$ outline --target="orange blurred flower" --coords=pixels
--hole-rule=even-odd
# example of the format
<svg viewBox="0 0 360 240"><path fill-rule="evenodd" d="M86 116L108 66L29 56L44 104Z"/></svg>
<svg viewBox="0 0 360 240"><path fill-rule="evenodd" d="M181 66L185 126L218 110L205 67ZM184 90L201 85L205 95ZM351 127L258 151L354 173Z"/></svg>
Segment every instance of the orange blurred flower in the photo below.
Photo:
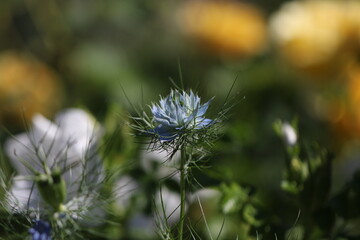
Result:
<svg viewBox="0 0 360 240"><path fill-rule="evenodd" d="M258 9L250 5L231 1L197 1L192 0L184 4L180 10L178 16L179 22L184 32L198 41L204 46L216 53L224 54L234 56L249 57L259 53L263 50L266 42L266 25L264 17Z"/></svg>
<svg viewBox="0 0 360 240"><path fill-rule="evenodd" d="M302 70L315 76L328 76L343 70L355 57L354 53L360 42L360 33L359 29L360 23L360 3L355 1L344 1L317 0L313 1L302 1L286 2L278 12L274 14L270 21L270 30L273 38L282 56L292 65L297 69ZM354 35L358 36L354 42Z"/></svg>
<svg viewBox="0 0 360 240"><path fill-rule="evenodd" d="M348 79L343 98L339 98L328 105L331 105L328 118L329 118L332 124L334 130L338 137L345 139L351 139L355 138L360 139L360 67L350 69L348 75Z"/></svg>
<svg viewBox="0 0 360 240"><path fill-rule="evenodd" d="M60 106L62 96L58 80L54 72L42 63L32 58L13 52L7 52L0 55L0 123L10 126L23 126L23 121L30 122L34 113L40 113L48 117L52 115Z"/></svg>

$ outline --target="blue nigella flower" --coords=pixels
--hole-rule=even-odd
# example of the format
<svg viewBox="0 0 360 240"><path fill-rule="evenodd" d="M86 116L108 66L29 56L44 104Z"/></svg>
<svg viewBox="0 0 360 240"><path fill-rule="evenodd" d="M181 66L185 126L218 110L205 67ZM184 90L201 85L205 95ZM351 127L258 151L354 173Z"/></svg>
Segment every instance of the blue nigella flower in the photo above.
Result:
<svg viewBox="0 0 360 240"><path fill-rule="evenodd" d="M159 103L151 105L151 111L153 115L153 121L157 126L149 132L157 134L161 141L169 141L174 139L186 130L202 129L211 125L214 121L203 117L210 104L211 100L202 105L200 102L200 98L191 91L189 94L184 91L180 92L177 90L171 90L170 94L166 98L161 98Z"/></svg>
<svg viewBox="0 0 360 240"><path fill-rule="evenodd" d="M45 221L39 220L35 220L35 225L31 228L29 230L30 235L31 233L32 239L33 240L51 240L51 227L49 223Z"/></svg>

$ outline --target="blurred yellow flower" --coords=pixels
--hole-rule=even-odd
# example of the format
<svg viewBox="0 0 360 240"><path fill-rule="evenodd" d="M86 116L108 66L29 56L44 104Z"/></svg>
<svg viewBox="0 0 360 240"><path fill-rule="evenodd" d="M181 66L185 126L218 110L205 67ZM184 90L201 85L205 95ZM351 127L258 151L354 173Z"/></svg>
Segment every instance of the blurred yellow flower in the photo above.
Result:
<svg viewBox="0 0 360 240"><path fill-rule="evenodd" d="M314 0L316 1L295 1L285 3L280 10L271 17L270 22L270 31L273 39L284 59L296 68L302 70L315 76L322 76L332 74L341 71L349 62L353 61L355 48L360 42L360 33L359 29L360 19L360 3L355 1ZM354 35L358 35L354 42Z"/></svg>
<svg viewBox="0 0 360 240"><path fill-rule="evenodd" d="M185 3L180 10L178 16L180 25L184 32L191 37L197 40L204 46L217 53L234 56L245 57L249 57L259 53L264 49L267 36L265 19L258 9L250 5L242 3L238 3L233 1L199 1L193 0Z"/></svg>
<svg viewBox="0 0 360 240"><path fill-rule="evenodd" d="M60 104L62 95L58 81L56 76L52 70L42 63L32 58L30 58L15 52L6 52L1 54L0 55L0 123L9 126L24 126L24 121L30 122L34 113L40 113L46 116L51 116L58 108Z"/></svg>
<svg viewBox="0 0 360 240"><path fill-rule="evenodd" d="M341 140L351 139L355 138L360 139L360 67L352 68L348 73L348 81L346 81L346 86L343 98L338 98L337 100L330 103L329 119L330 119L335 132L340 139Z"/></svg>

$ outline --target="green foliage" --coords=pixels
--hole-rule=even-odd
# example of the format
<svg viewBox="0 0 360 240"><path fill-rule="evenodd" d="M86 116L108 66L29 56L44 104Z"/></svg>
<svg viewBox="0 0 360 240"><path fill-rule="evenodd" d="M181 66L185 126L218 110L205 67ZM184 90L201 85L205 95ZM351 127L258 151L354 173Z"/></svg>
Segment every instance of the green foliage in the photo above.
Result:
<svg viewBox="0 0 360 240"><path fill-rule="evenodd" d="M249 200L250 189L245 187L241 187L241 186L235 183L226 184L224 183L220 185L220 190L222 194L222 197L220 203L222 211L225 214L229 214L234 213L240 211Z"/></svg>
<svg viewBox="0 0 360 240"><path fill-rule="evenodd" d="M26 103L43 102L48 89L46 84L33 84L29 79L40 79L45 70L29 69L22 75L20 62L0 70L0 239L27 239L34 219L43 218L51 223L55 239L127 239L132 240L179 239L179 221L173 218L183 205L183 239L224 240L234 239L245 240L355 240L360 239L360 185L358 101L350 112L348 102L358 98L358 88L347 83L347 69L333 74L337 66L331 66L331 74L320 77L308 73L324 66L311 67L302 72L281 57L271 39L266 39L268 48L253 56L235 56L217 53L201 39L192 38L183 33L183 19L178 12L184 1L155 0L87 1L4 1L0 2L0 64L12 61L4 57L8 51L40 62L54 73L54 79L63 97L61 108L80 107L94 114L104 135L97 150L101 159L85 176L71 171L73 182L81 184L81 190L72 198L74 209L62 207L69 200L71 186L65 184L63 175L68 169L58 172L54 165L51 170L25 179L33 184L25 189L39 188L39 196L46 206L43 211L26 211L14 206L13 189L17 180L16 164L3 153L8 138L26 130L32 119L26 118L28 112L35 108L51 120L58 109L41 109ZM191 128L175 141L164 142L157 135L149 140L149 130L156 127L148 107L170 92L171 87L181 90L193 89L203 100L213 99L205 116L215 122L204 129ZM359 68L357 32L342 25L353 39L345 41L349 46L335 50L344 54L338 57L339 62L349 63L344 58L351 54L351 67ZM270 19L286 0L254 1ZM166 195L159 204L159 189L167 189L176 196L185 187L187 196L172 209L165 209L173 198ZM23 119L15 119L6 103L22 99L16 110L23 111ZM96 153L87 149L78 149L81 160L68 168L75 168ZM36 166L32 154L29 159L19 159L29 170ZM181 164L177 153L185 143L185 164ZM331 43L344 38L335 33L336 39L310 42L310 46L318 42ZM212 26L200 27L201 19L198 15L196 21L188 22L204 30ZM233 30L226 42L237 42ZM219 37L224 29L215 27L214 35ZM196 197L197 193L210 189L215 191ZM90 180L99 175L102 179L99 184ZM235 30L248 25L235 23ZM40 144L53 144L44 137ZM24 126L14 125L15 121L24 122ZM307 47L300 40L296 45ZM8 93L17 93L4 99ZM51 96L53 102L61 100ZM354 97L346 96L354 91ZM36 95L27 96L27 91ZM245 41L248 34L240 38ZM231 19L226 13L224 19ZM185 173L181 179L179 172Z"/></svg>

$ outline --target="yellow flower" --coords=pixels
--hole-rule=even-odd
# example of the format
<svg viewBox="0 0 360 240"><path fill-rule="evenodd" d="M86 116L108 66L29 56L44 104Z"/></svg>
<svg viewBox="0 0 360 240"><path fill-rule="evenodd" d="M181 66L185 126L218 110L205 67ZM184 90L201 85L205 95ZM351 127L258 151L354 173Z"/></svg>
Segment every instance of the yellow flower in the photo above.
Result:
<svg viewBox="0 0 360 240"><path fill-rule="evenodd" d="M189 1L183 5L178 15L180 24L184 32L198 41L204 46L216 53L224 54L233 56L248 57L255 55L262 51L265 45L266 39L266 26L264 18L260 11L255 7L242 3L238 3L230 1Z"/></svg>
<svg viewBox="0 0 360 240"><path fill-rule="evenodd" d="M296 68L316 76L322 76L332 74L344 69L347 64L353 60L354 56L354 43L358 44L360 37L354 42L354 34L360 35L360 31L357 33L360 21L360 3L353 1L344 1L317 0L313 1L297 1L285 3L281 9L270 19L270 30L273 38L282 56L292 65Z"/></svg>
<svg viewBox="0 0 360 240"><path fill-rule="evenodd" d="M56 111L60 104L61 100L61 93L58 81L56 75L44 64L34 59L26 57L18 53L12 52L5 52L0 55L0 123L5 125L20 126L24 125L23 121L30 122L34 113L40 113L46 116L50 116Z"/></svg>
<svg viewBox="0 0 360 240"><path fill-rule="evenodd" d="M348 78L346 82L345 91L343 97L339 97L335 100L328 104L330 109L328 116L332 124L333 129L340 141L355 138L360 139L360 79L360 68L358 67L356 68L351 68L348 72Z"/></svg>

